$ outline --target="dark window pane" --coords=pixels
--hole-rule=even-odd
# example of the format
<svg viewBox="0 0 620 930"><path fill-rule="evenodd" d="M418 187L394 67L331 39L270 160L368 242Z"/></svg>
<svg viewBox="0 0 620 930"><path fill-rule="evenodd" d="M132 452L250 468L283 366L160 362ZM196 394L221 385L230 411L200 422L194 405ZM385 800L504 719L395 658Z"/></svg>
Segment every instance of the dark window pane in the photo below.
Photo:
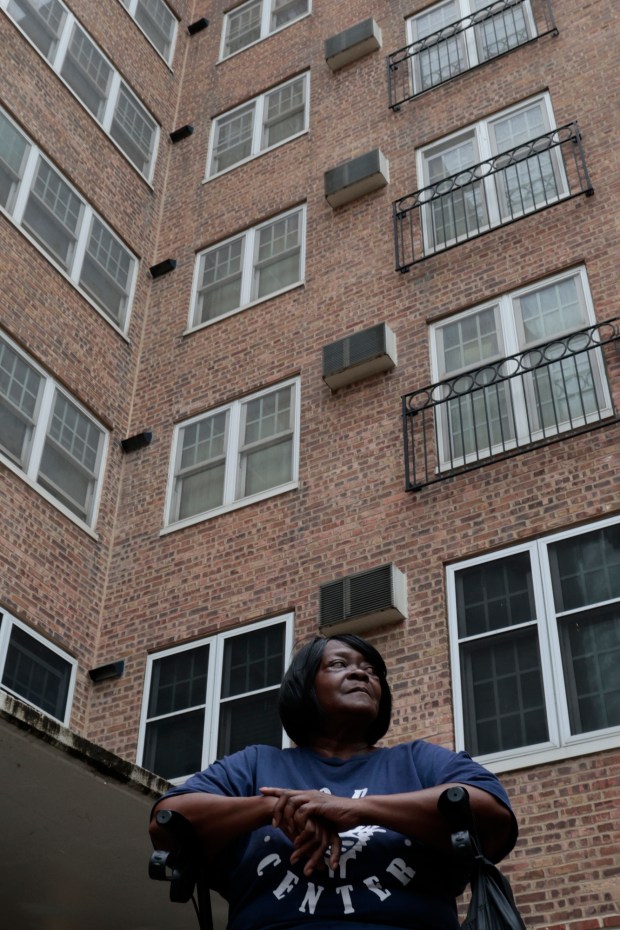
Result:
<svg viewBox="0 0 620 930"><path fill-rule="evenodd" d="M620 523L609 527L562 540L549 546L549 554L556 611L561 612L620 597Z"/></svg>
<svg viewBox="0 0 620 930"><path fill-rule="evenodd" d="M204 722L204 709L152 722L147 724L143 760L142 764L147 769L165 778L170 779L192 774L202 768L202 757Z"/></svg>
<svg viewBox="0 0 620 930"><path fill-rule="evenodd" d="M18 627L14 626L11 633L2 681L5 686L49 714L60 720L64 719L71 675L71 664Z"/></svg>
<svg viewBox="0 0 620 930"><path fill-rule="evenodd" d="M204 705L206 697L209 651L209 644L197 648L176 653L154 661L153 665L148 713L149 717L175 712L199 705Z"/></svg>
<svg viewBox="0 0 620 930"><path fill-rule="evenodd" d="M284 668L284 638L285 628L284 624L275 624L264 628L226 639L224 654L221 697L224 698L280 684Z"/></svg>
<svg viewBox="0 0 620 930"><path fill-rule="evenodd" d="M568 618L560 622L560 637L569 711L571 733L577 734L620 725L620 612L617 607L607 607Z"/></svg>
<svg viewBox="0 0 620 930"><path fill-rule="evenodd" d="M536 630L528 629L512 635L506 635L465 644L462 648L461 661L467 750L474 755L491 753L546 741L548 737L540 658Z"/></svg>
<svg viewBox="0 0 620 930"><path fill-rule="evenodd" d="M459 636L471 636L527 622L536 618L529 553L525 552L461 570L456 577Z"/></svg>
<svg viewBox="0 0 620 930"><path fill-rule="evenodd" d="M277 709L278 689L272 691L227 702L221 706L217 754L219 758L254 744L264 744L280 747L282 743L282 729Z"/></svg>

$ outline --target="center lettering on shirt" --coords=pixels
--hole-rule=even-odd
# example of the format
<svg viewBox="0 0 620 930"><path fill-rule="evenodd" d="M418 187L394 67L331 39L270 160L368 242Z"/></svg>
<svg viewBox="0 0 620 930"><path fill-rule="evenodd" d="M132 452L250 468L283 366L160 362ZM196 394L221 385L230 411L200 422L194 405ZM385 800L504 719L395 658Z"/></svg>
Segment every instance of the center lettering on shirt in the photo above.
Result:
<svg viewBox="0 0 620 930"><path fill-rule="evenodd" d="M356 890L370 890L382 903L393 893L383 885L379 877L374 874L357 878L358 885L346 882L348 865L353 861L362 860L359 864L363 865L364 852L377 834L385 834L387 830L377 825L364 825L339 834L342 840L342 852L336 874L327 864L329 851L325 852L328 878L344 880L344 884L328 885L297 875L284 863L278 853L269 854L261 859L256 870L258 876L273 883L272 893L276 900L283 901L291 896L301 899L298 910L304 914L314 915L319 901L324 896L339 899L342 913L346 915L354 914ZM414 878L415 871L402 857L393 857L385 868L385 873L404 887ZM368 788L354 789L353 798L365 797ZM323 793L332 794L328 788L320 788ZM410 845L403 836L403 845Z"/></svg>

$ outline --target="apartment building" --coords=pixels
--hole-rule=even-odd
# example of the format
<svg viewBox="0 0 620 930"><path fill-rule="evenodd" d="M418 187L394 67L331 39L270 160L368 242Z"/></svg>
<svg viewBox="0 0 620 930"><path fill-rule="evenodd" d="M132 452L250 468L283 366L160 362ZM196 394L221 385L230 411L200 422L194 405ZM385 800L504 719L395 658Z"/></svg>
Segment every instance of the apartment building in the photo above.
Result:
<svg viewBox="0 0 620 930"><path fill-rule="evenodd" d="M333 0L211 0L1 0L0 194L3 262L0 331L0 495L3 517L0 610L1 757L12 849L24 848L5 872L13 927L160 929L172 920L163 891L143 876L149 843L142 831L153 795L220 756L253 742L284 745L275 707L278 684L294 644L320 632L359 631L385 654L396 700L389 742L422 738L467 751L501 776L521 822L521 839L505 864L528 928L620 928L616 809L620 795L620 677L618 427L620 392L617 307L620 181L612 129L617 108L618 15L612 0ZM33 850L24 837L36 838L38 895L31 893ZM193 925L190 908L174 908L174 920Z"/></svg>

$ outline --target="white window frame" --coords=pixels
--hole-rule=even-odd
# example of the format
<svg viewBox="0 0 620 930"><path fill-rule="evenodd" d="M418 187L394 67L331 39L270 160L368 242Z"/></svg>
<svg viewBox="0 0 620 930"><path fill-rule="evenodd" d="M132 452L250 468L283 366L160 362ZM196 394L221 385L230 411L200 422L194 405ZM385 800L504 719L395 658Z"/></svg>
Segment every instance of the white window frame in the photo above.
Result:
<svg viewBox="0 0 620 930"><path fill-rule="evenodd" d="M177 17L164 0L158 0L159 6L167 11L174 23L170 44L170 48L167 56L162 53L146 31L136 17L138 5L142 0L118 0L160 57L170 66L173 60L178 30L178 21Z"/></svg>
<svg viewBox="0 0 620 930"><path fill-rule="evenodd" d="M94 535L93 528L96 524L106 464L109 441L109 431L73 396L48 374L26 353L21 349L4 333L0 330L0 341L5 342L14 353L40 377L40 381L35 411L33 415L30 438L28 442L27 461L23 467L0 449L0 461L35 490L58 510L91 535ZM57 395L63 397L79 411L101 434L97 455L96 471L88 504L88 518L84 520L39 482L40 466L45 448L48 428L54 408L54 403Z"/></svg>
<svg viewBox="0 0 620 930"><path fill-rule="evenodd" d="M412 47L435 33L428 33L421 37L418 36L417 25L423 18L455 1L457 8L454 20L449 21L455 23L471 16L473 21L481 10L476 8L475 0L443 0L406 19L407 45ZM488 58L479 56L474 27L463 32L455 32L453 36L445 39L445 46L455 39L459 46L465 53L467 63L465 67L457 69L451 77L465 73L479 65L501 56L504 52ZM446 82L449 78L431 84L423 89L420 81L418 56L414 54L411 59L411 80L413 89L415 94L430 90ZM532 13L530 0L524 0L520 7L523 13L529 41L537 36L536 26ZM493 0L486 0L482 7L492 6ZM523 43L517 43L509 49L520 47ZM439 44L439 48L444 47L444 40ZM444 28L450 29L447 22ZM459 50L459 57L463 53Z"/></svg>
<svg viewBox="0 0 620 930"><path fill-rule="evenodd" d="M66 727L69 723L78 667L77 660L31 628L17 619L0 606L0 689L12 695L21 701L33 707L50 719L57 720ZM62 717L56 717L18 692L9 687L4 681L6 666L7 654L13 629L18 629L64 660L70 667L70 671L65 709Z"/></svg>
<svg viewBox="0 0 620 930"><path fill-rule="evenodd" d="M151 721L148 715L148 708L154 662L171 655L200 648L209 645L209 652L206 693L204 702L193 707L152 718L154 720L177 716L180 713L202 708L205 712L203 736L201 769L205 767L217 759L220 708L228 699L220 697L222 684L222 672L225 644L230 638L277 625L284 625L284 651L283 674L288 666L293 648L293 638L294 616L291 612L242 626L174 647L150 654L147 659L140 723L137 756L137 765L143 765L147 723ZM278 686L269 686L257 691L244 693L243 697L275 691ZM282 748L287 748L290 744L290 740L282 727ZM173 784L181 783L194 772L190 772L171 780ZM236 695L229 700L239 699L240 695Z"/></svg>
<svg viewBox="0 0 620 930"><path fill-rule="evenodd" d="M456 748L460 750L465 748L465 730L459 645L461 641L458 630L456 590L456 575L459 571L478 565L501 560L520 553L529 552L537 618L524 625L538 628L540 666L544 690L549 738L547 742L475 757L493 772L509 771L560 760L588 753L602 751L620 746L620 726L574 735L570 733L568 707L565 691L559 636L554 603L548 552L549 545L564 539L592 532L617 523L619 518L613 518L553 534L534 541L447 566L446 571L451 670L453 683ZM520 629L519 625L506 628L513 632ZM495 631L488 636L499 635L502 631ZM463 637L469 641L477 637ZM612 602L602 602L598 607Z"/></svg>
<svg viewBox="0 0 620 930"><path fill-rule="evenodd" d="M307 133L309 126L309 112L310 72L304 72L272 88L213 119L211 127L207 164L206 180L214 178L233 170L265 153L281 146ZM267 99L273 93L279 91L301 80L304 82L304 123L303 128L282 140L271 145L264 145L263 140L265 126ZM251 148L250 154L221 170L214 170L214 161L219 130L222 121L253 107L253 118Z"/></svg>
<svg viewBox="0 0 620 930"><path fill-rule="evenodd" d="M0 116L6 119L25 142L26 149L20 178L15 182L15 189L7 210L0 206L0 212L4 214L37 249L79 292L109 325L126 337L137 278L138 259L120 238L74 187L66 177L44 154L9 116L1 107ZM49 166L80 202L80 215L75 232L75 242L67 267L27 229L23 222L24 214L40 161ZM111 237L127 255L130 267L123 309L118 322L85 288L81 283L92 227L95 222L100 223Z"/></svg>
<svg viewBox="0 0 620 930"><path fill-rule="evenodd" d="M220 60L224 60L242 52L261 41L310 15L312 11L312 0L307 0L307 9L295 18L275 29L271 29L271 17L275 0L246 0L246 2L238 5L225 13L222 31L220 49ZM259 37L240 48L230 53L226 52L228 28L231 16L240 12L244 7L253 5L258 2L261 6L260 27L260 33Z"/></svg>
<svg viewBox="0 0 620 930"><path fill-rule="evenodd" d="M545 134L554 131L557 127L549 93L543 92L476 122L463 127L457 131L416 150L416 163L417 177L421 179L420 187L425 188L441 182L429 180L428 159L444 150L450 150L463 141L472 138L478 155L470 167L496 157L500 152L494 150L491 128L495 123L537 106L541 106L546 125ZM502 209L492 177L487 175L480 178L477 182L483 194L483 199L487 212L486 221L479 223L479 233L504 225ZM442 251L455 244L473 237L466 232L449 237L437 245L433 240L432 204L422 204L421 211L424 255ZM568 196L570 190L561 153L553 148L549 150L557 177L558 194L545 200L544 206L557 202ZM537 212L538 206L519 211L512 210L506 222L510 222L522 216ZM463 173L468 169L463 165Z"/></svg>
<svg viewBox="0 0 620 930"><path fill-rule="evenodd" d="M104 131L112 143L135 170L150 184L153 176L160 135L159 124L128 84L123 79L121 74L77 18L61 0L54 0L65 10L65 17L56 47L48 58L21 28L19 21L13 18L8 12L10 0L0 0L0 7L32 46L59 78L92 119L96 121ZM74 26L82 30L111 70L110 84L103 112L99 117L95 116L64 78L61 72L68 50ZM123 91L129 96L145 121L152 123L152 133L148 164L143 171L113 136L115 115L120 98Z"/></svg>
<svg viewBox="0 0 620 930"><path fill-rule="evenodd" d="M526 353L539 345L567 336L576 329L565 329L534 343L524 344L520 341L517 303L520 298L570 279L577 279L577 291L583 298L582 309L584 318L578 329L595 325L596 319L586 268L582 266L541 280L454 315L432 325L429 330L432 374L433 382L454 381L472 370L496 363L499 359ZM499 351L497 357L484 359L447 373L440 358L441 333L446 325L474 316L485 310L495 310L498 318ZM438 451L442 467L451 465L455 467L507 449L528 444L530 431L532 443L556 433L550 426L533 428L531 418L528 426L526 411L532 409L524 393L522 379L516 377L513 381L513 398L515 402L511 412L514 416L514 439L506 441L499 447L481 448L464 456L445 454L445 450L452 447L447 417L438 413L436 417ZM600 408L595 414L575 417L560 424L558 432L569 432L589 422L613 415L613 407L603 360L599 349L589 353L596 382L597 395L603 399Z"/></svg>
<svg viewBox="0 0 620 930"><path fill-rule="evenodd" d="M197 416L176 425L173 434L170 461L170 468L165 507L165 525L161 533L173 531L215 517L219 515L292 490L298 487L300 431L300 378L292 378ZM291 461L291 478L286 482L250 495L240 496L238 483L242 470L242 432L244 424L243 414L247 404L262 397L290 387L291 391L292 413L292 425L290 431L292 444ZM178 491L176 487L182 448L183 431L186 427L224 413L227 417L225 448L222 458L225 464L223 503L217 507L179 519L176 515L179 507Z"/></svg>
<svg viewBox="0 0 620 930"><path fill-rule="evenodd" d="M231 237L220 241L197 254L195 263L189 319L186 332L193 332L218 322L257 304L264 302L303 285L305 280L306 222L306 205L302 204ZM257 255L260 231L298 212L300 217L299 270L299 279L277 290L258 297L252 298L255 273L257 266ZM235 241L242 240L241 288L239 305L212 318L204 321L196 320L198 309L198 301L201 282L203 257Z"/></svg>

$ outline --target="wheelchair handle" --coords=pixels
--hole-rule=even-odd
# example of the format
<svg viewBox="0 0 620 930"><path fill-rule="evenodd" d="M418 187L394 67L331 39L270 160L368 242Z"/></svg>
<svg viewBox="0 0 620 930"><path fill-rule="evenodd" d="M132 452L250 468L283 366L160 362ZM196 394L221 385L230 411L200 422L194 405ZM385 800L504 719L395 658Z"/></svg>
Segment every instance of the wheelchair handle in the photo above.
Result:
<svg viewBox="0 0 620 930"><path fill-rule="evenodd" d="M475 821L469 800L469 794L463 786L454 786L445 790L440 796L437 803L438 810L447 821L451 829L451 842L453 850L460 858L477 856L478 848Z"/></svg>

